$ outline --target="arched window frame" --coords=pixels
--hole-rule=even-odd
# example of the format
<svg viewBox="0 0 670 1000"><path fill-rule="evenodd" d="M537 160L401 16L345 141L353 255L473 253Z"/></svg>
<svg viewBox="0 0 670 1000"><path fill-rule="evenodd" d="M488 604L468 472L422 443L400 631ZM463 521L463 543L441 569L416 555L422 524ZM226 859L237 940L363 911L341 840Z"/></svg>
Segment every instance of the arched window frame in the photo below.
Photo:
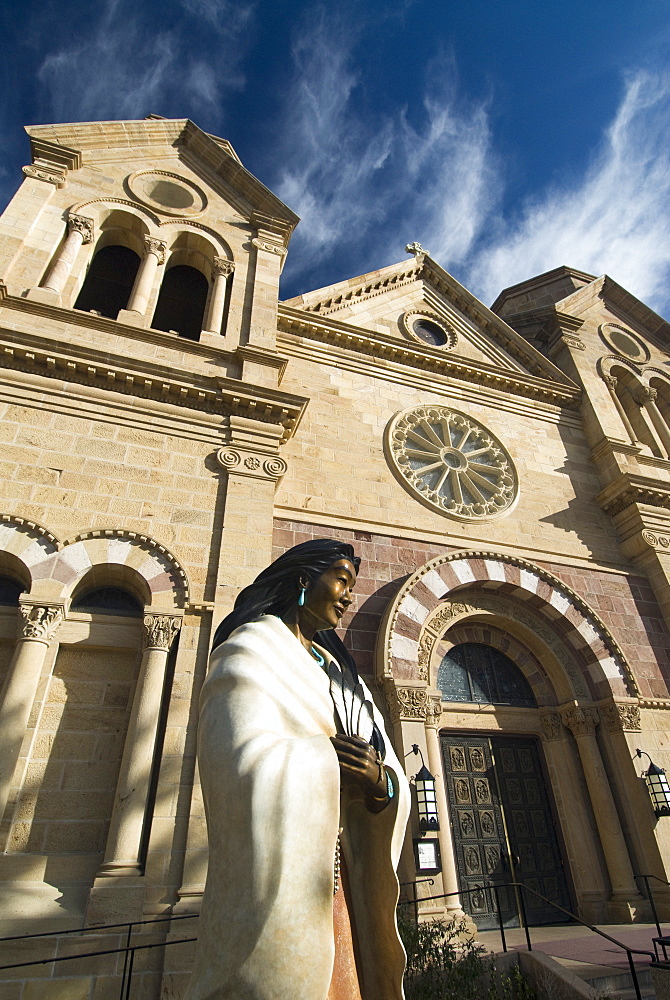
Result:
<svg viewBox="0 0 670 1000"><path fill-rule="evenodd" d="M485 642L469 640L453 644L443 656L437 672L437 686L442 694L442 700L451 703L471 703L537 709L537 702L530 685L522 670L510 657L495 646ZM457 668L467 682L469 697L459 698L448 697L440 681L449 660ZM521 693L521 697L500 698L502 691L502 679L496 674L502 667L508 674L506 683L513 680ZM479 656L484 672L477 692L477 679L471 666ZM476 697L477 693L481 693L484 697ZM488 693L484 689L485 685L489 687Z"/></svg>

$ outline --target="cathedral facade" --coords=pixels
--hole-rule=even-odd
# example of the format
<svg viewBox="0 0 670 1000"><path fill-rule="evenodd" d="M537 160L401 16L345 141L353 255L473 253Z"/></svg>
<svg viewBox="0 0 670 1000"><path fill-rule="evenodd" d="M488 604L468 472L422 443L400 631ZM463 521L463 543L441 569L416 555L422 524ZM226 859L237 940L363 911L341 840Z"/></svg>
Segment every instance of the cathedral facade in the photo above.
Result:
<svg viewBox="0 0 670 1000"><path fill-rule="evenodd" d="M146 120L29 127L32 160L16 195L0 218L0 680L0 935L53 934L20 942L21 961L96 950L126 937L127 928L93 928L137 922L134 941L170 945L137 952L134 974L145 996L181 996L187 982L207 868L206 832L195 754L199 695L214 630L240 591L274 556L308 537L334 536L351 542L362 559L354 604L343 621L345 639L376 696L411 779L423 763L435 778L437 822L422 830L416 804L401 864L402 897L426 916L466 913L478 927L497 926L495 883L506 923L518 920L513 881L523 882L531 921L561 920L551 901L591 922L632 922L650 917L642 875L654 876L656 908L670 918L670 820L652 801L643 772L670 764L670 325L614 281L563 266L503 291L488 309L416 244L398 264L280 302L279 279L297 216L243 167L231 145L185 120ZM71 962L0 972L0 997L40 990L45 975L61 980L62 997L118 996L125 956L109 955L89 965ZM16 961L17 942L0 942L0 966Z"/></svg>

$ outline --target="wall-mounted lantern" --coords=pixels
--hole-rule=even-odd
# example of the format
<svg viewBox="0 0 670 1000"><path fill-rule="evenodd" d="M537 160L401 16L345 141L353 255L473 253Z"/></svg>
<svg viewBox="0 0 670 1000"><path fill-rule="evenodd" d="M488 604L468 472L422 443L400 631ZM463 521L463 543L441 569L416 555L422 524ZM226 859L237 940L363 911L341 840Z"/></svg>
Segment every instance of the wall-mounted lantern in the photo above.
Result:
<svg viewBox="0 0 670 1000"><path fill-rule="evenodd" d="M643 772L654 810L657 817L670 816L670 786L667 779L665 770L654 764L649 754L637 748L634 756L638 757L647 756L649 760L649 765L645 773Z"/></svg>
<svg viewBox="0 0 670 1000"><path fill-rule="evenodd" d="M422 832L437 832L439 828L439 819L436 800L435 778L426 767L421 750L418 745L414 744L410 752L421 755L422 766L414 779L416 791L419 820L419 826Z"/></svg>

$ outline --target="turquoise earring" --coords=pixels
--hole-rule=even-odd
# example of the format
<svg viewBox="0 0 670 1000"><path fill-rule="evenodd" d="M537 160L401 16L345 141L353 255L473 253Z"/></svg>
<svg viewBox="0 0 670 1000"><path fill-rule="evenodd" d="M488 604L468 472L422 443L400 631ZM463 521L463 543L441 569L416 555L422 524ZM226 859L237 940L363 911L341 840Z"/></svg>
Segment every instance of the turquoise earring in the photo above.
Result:
<svg viewBox="0 0 670 1000"><path fill-rule="evenodd" d="M300 607L304 606L305 602L305 596L306 588L302 587L300 591L299 597L298 600L298 606Z"/></svg>

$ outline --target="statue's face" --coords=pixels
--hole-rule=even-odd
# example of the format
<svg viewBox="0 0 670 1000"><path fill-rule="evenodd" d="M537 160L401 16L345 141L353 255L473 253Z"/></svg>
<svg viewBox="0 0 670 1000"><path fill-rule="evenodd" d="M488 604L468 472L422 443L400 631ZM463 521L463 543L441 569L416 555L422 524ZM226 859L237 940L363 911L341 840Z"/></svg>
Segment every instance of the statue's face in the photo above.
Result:
<svg viewBox="0 0 670 1000"><path fill-rule="evenodd" d="M306 592L304 606L299 609L299 619L319 630L335 628L353 600L352 593L356 580L356 569L349 559L341 559L331 565Z"/></svg>

